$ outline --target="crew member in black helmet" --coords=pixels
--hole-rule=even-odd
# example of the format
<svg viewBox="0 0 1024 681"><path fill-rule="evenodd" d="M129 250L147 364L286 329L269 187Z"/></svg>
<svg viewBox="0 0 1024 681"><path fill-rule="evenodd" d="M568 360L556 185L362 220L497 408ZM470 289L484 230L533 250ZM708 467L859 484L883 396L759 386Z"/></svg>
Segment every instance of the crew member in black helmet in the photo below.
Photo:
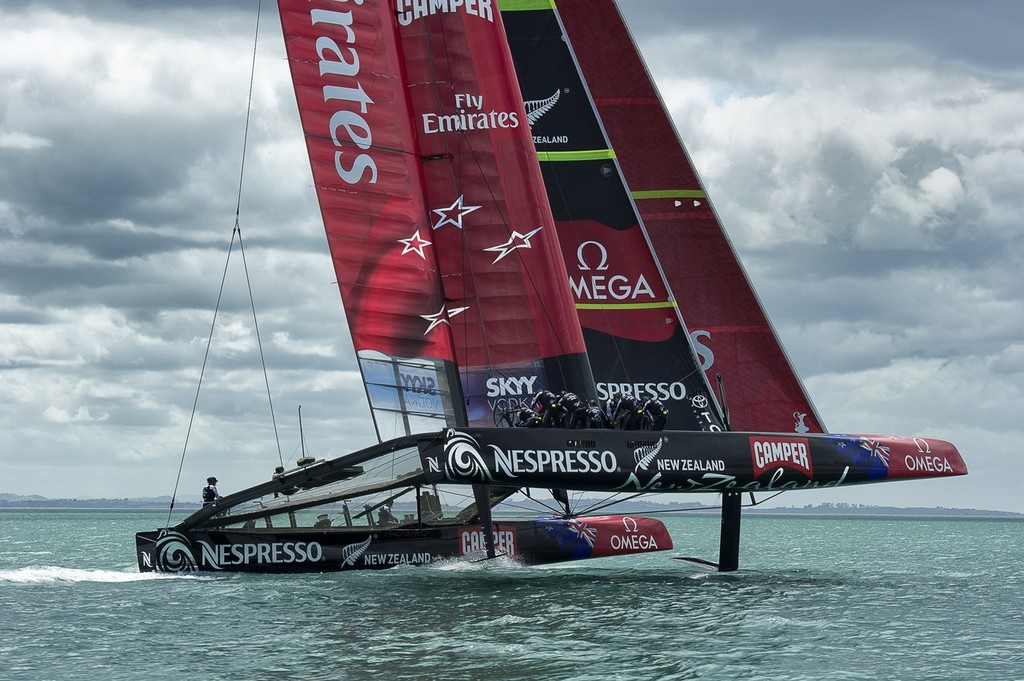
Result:
<svg viewBox="0 0 1024 681"><path fill-rule="evenodd" d="M566 391L560 394L557 401L559 409L560 415L558 426L569 428L582 428L586 426L586 404L574 393Z"/></svg>
<svg viewBox="0 0 1024 681"><path fill-rule="evenodd" d="M202 494L203 504L204 507L212 506L216 505L216 501L221 498L216 486L218 479L212 476L207 478L207 486L203 488Z"/></svg>
<svg viewBox="0 0 1024 681"><path fill-rule="evenodd" d="M542 422L542 417L531 409L523 406L518 413L515 425L518 427L527 427L532 428L539 427Z"/></svg>
<svg viewBox="0 0 1024 681"><path fill-rule="evenodd" d="M641 416L638 407L638 401L631 396L623 396L617 400L615 410L610 420L613 428L624 430L638 430L640 427Z"/></svg>
<svg viewBox="0 0 1024 681"><path fill-rule="evenodd" d="M550 426L550 412L552 405L555 400L555 396L551 391L541 389L535 396L531 404L531 410L540 417L542 426Z"/></svg>
<svg viewBox="0 0 1024 681"><path fill-rule="evenodd" d="M585 411L585 421L582 427L589 428L604 428L608 427L605 413L595 400L590 400L587 405Z"/></svg>
<svg viewBox="0 0 1024 681"><path fill-rule="evenodd" d="M650 397L642 402L640 408L646 420L646 426L649 430L656 431L663 430L667 422L669 411L660 400L654 397Z"/></svg>

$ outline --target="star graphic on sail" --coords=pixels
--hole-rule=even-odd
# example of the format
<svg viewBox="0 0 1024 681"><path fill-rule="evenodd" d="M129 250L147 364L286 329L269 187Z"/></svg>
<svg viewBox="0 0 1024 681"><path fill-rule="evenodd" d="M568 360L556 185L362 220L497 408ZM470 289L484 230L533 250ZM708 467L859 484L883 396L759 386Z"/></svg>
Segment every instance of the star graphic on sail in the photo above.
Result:
<svg viewBox="0 0 1024 681"><path fill-rule="evenodd" d="M450 207L438 209L431 210L441 218L433 225L433 229L436 230L447 224L451 224L459 229L463 229L463 217L468 214L480 208L480 206L464 206L464 196L460 195Z"/></svg>
<svg viewBox="0 0 1024 681"><path fill-rule="evenodd" d="M491 264L495 264L514 250L522 248L533 248L529 240L541 230L543 226L539 226L526 234L522 234L517 231L513 231L508 241L503 244L496 246L483 249L490 252L499 252L499 254Z"/></svg>
<svg viewBox="0 0 1024 681"><path fill-rule="evenodd" d="M443 304L439 312L429 315L421 315L422 318L430 322L429 326L424 333L425 336L439 324L450 324L450 319L468 309L468 307L460 307L447 310L447 304Z"/></svg>
<svg viewBox="0 0 1024 681"><path fill-rule="evenodd" d="M420 231L418 228L412 237L405 239L399 239L398 242L404 244L404 247L401 255L411 252L414 252L426 261L424 249L433 243L426 240L421 237Z"/></svg>

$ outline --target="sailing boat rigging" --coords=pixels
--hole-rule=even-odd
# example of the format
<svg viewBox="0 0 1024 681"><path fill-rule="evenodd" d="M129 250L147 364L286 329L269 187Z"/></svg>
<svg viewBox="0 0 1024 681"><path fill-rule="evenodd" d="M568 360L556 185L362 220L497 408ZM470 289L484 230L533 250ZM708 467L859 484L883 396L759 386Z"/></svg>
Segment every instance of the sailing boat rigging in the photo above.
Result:
<svg viewBox="0 0 1024 681"><path fill-rule="evenodd" d="M278 0L286 49L325 229L379 444L353 453L295 468L223 499L172 527L136 534L140 570L294 572L379 568L503 554L529 564L669 550L673 540L660 520L629 515L573 516L564 492L722 494L724 523L718 569L738 568L740 494L809 489L892 480L967 474L956 447L936 439L770 432L726 432L717 400L685 324L670 271L663 267L629 188L631 173L619 166L594 99L575 105L564 89L527 109L519 85L532 70L509 40L527 21L541 21L526 32L562 50L551 58L572 66L570 92L589 92L553 3L505 1L506 19L491 1L414 3L403 0ZM662 385L677 403L666 430L492 427L511 406L523 406L537 390L572 393L585 401L612 396L609 385L632 386L635 393ZM575 106L572 149L544 150L528 124L555 117L564 105ZM517 502L517 491L554 489L552 515L494 516L492 507ZM636 276L602 274L613 257L627 259ZM630 301L620 300L624 278L630 283ZM572 267L594 277L572 279Z"/></svg>
<svg viewBox="0 0 1024 681"><path fill-rule="evenodd" d="M301 454L295 463L299 466L307 465L315 462L315 457L307 455L303 430L302 426L301 409L301 404L298 408L298 419L300 435L300 444Z"/></svg>

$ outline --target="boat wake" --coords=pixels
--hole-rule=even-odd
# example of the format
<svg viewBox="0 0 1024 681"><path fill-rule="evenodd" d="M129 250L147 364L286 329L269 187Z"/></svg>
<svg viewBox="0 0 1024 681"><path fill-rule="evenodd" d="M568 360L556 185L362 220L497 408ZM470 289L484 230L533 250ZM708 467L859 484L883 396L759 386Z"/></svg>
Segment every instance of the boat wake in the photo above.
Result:
<svg viewBox="0 0 1024 681"><path fill-rule="evenodd" d="M432 562L427 566L431 569L452 572L468 572L499 568L500 569L514 569L526 567L523 564L508 556L499 556L492 559L467 560L466 558L455 558L440 560Z"/></svg>
<svg viewBox="0 0 1024 681"><path fill-rule="evenodd" d="M53 566L21 568L12 570L0 570L0 583L21 583L25 584L42 583L79 582L116 583L161 580L166 579L205 579L194 575L183 575L151 572L145 573L97 569L82 569Z"/></svg>

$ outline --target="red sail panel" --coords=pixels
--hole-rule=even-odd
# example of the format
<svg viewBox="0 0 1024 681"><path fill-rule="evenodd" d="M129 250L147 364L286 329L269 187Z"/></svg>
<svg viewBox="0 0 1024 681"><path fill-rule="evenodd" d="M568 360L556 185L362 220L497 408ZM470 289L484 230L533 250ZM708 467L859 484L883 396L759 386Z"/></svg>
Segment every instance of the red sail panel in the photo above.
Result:
<svg viewBox="0 0 1024 681"><path fill-rule="evenodd" d="M472 420L494 423L494 384L485 385L494 375L517 380L503 384L521 386L521 394L501 396L527 399L527 389L570 389L590 397L595 392L587 365L583 337L575 313L551 213L500 17L495 3L397 3L404 69L424 176L427 207L432 219L430 237L437 252L447 306L445 320L450 326Z"/></svg>
<svg viewBox="0 0 1024 681"><path fill-rule="evenodd" d="M704 368L713 386L716 373L724 377L732 427L737 430L823 432L823 427L758 300L724 230L718 220L614 1L610 0L558 0L558 12L650 238L687 325L704 358Z"/></svg>
<svg viewBox="0 0 1024 681"><path fill-rule="evenodd" d="M529 400L527 391L571 389L589 397L595 391L559 248L499 15L491 2L431 3L379 0L279 0L287 51L318 197L341 292L379 434L442 418L481 425L493 425L496 412ZM454 367L461 371L461 396L456 385Z"/></svg>
<svg viewBox="0 0 1024 681"><path fill-rule="evenodd" d="M394 15L387 2L361 3L324 0L278 0L288 58L320 207L356 352L376 351L392 357L426 357L454 361L450 337L445 332L425 334L424 315L441 309L443 297L433 255L422 244L430 239L422 176L412 127L406 115L395 115L410 109L404 83L397 76L401 68L393 23Z"/></svg>
<svg viewBox="0 0 1024 681"><path fill-rule="evenodd" d="M431 323L428 316L444 309L445 303L436 257L430 246L430 226L424 198L424 180L413 127L406 113L410 107L401 69L394 13L386 2L309 1L279 0L279 9L291 73L320 208L337 278L378 438L466 423L449 327Z"/></svg>

